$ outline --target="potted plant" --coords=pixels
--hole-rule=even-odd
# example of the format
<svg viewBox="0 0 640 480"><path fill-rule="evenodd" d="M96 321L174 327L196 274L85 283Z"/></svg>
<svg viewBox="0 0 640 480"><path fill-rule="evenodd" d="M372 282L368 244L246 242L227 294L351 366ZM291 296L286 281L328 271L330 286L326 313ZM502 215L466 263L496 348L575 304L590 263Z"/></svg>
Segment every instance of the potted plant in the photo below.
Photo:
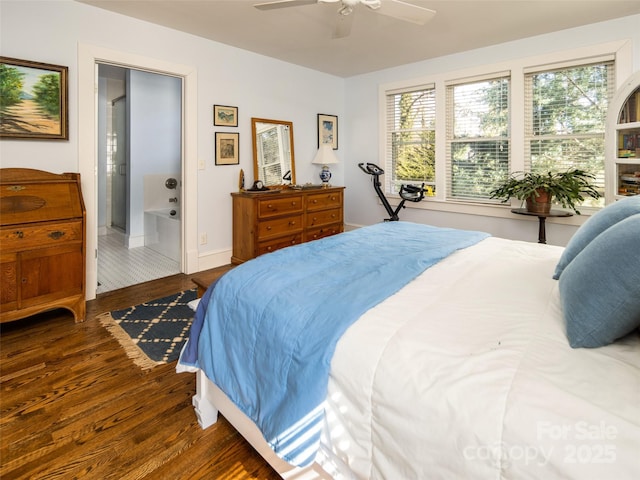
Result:
<svg viewBox="0 0 640 480"><path fill-rule="evenodd" d="M544 173L524 172L514 172L501 184L490 192L491 198L502 198L504 203L513 198L525 201L529 212L536 213L550 213L551 203L554 199L564 207L572 210L579 215L577 208L584 200L586 195L596 199L601 196L592 183L594 175L583 170L574 168L563 172L548 172Z"/></svg>

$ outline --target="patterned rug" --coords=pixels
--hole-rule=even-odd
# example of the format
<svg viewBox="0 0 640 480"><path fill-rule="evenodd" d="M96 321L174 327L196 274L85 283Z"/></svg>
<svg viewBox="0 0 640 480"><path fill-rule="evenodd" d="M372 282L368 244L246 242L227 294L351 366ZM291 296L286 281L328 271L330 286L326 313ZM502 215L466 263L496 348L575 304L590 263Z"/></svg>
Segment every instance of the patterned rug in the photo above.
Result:
<svg viewBox="0 0 640 480"><path fill-rule="evenodd" d="M157 365L171 362L177 359L181 350L187 339L194 312L187 304L196 298L196 289L189 290L120 310L109 312L98 317L102 325L118 340L129 356L137 365L144 369L150 369Z"/></svg>

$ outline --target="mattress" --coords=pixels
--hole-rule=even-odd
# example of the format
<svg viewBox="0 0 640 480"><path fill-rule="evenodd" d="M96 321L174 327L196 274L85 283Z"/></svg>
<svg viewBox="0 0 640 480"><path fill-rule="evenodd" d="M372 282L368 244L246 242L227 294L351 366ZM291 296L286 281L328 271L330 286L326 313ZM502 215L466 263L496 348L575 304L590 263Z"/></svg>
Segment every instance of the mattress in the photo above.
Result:
<svg viewBox="0 0 640 480"><path fill-rule="evenodd" d="M572 349L566 339L557 283L551 276L563 248L489 237L475 245L456 252L424 272L404 288L364 314L339 340L331 365L327 402L326 446L349 468L345 475L371 479L422 478L461 478L512 479L535 478L640 478L640 338L636 332L608 346L596 349Z"/></svg>

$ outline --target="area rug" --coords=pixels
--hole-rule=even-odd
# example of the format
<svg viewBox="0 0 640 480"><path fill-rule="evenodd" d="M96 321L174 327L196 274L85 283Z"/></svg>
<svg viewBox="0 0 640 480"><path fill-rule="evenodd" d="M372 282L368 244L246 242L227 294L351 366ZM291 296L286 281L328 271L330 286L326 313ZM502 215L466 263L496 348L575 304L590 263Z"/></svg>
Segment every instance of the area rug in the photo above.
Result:
<svg viewBox="0 0 640 480"><path fill-rule="evenodd" d="M98 317L101 323L119 342L133 362L143 369L150 369L157 365L168 363L176 360L189 335L189 329L193 319L193 310L189 307L188 303L196 299L196 289L185 291L130 307L126 309L109 312Z"/></svg>

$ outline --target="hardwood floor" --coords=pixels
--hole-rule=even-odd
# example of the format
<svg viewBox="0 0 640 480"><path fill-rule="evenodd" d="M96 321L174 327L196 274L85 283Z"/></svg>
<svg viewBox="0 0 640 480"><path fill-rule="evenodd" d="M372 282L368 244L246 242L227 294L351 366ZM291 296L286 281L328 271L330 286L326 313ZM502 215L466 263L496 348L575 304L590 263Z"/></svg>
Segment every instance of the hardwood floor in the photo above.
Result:
<svg viewBox="0 0 640 480"><path fill-rule="evenodd" d="M87 304L87 320L76 325L70 312L58 310L1 325L0 348L0 479L202 479L275 479L280 478L221 415L217 424L203 431L197 423L191 402L195 389L195 374L175 374L175 362L144 371L134 365L117 342L95 319L97 314L125 307L194 287L187 274L170 277L103 294ZM213 270L224 273L228 266Z"/></svg>

